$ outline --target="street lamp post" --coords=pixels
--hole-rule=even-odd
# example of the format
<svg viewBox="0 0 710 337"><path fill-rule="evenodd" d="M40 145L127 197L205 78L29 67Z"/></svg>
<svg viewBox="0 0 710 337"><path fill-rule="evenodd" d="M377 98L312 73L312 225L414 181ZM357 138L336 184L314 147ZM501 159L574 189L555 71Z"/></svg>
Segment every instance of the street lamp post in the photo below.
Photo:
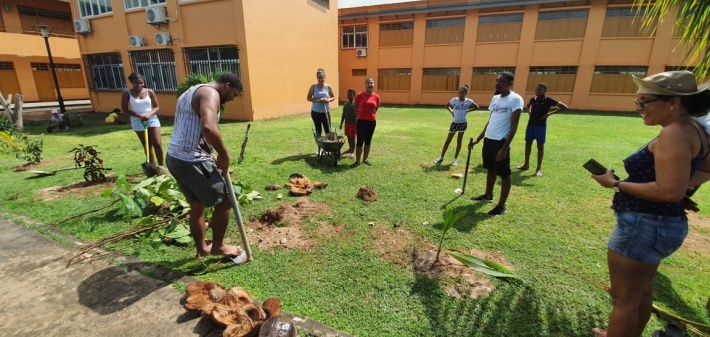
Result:
<svg viewBox="0 0 710 337"><path fill-rule="evenodd" d="M56 89L57 97L61 113L66 117L66 110L57 78L55 66L51 52L50 46L48 40L50 31L50 27L45 24L38 24L33 27L44 39L49 61L54 83Z"/></svg>

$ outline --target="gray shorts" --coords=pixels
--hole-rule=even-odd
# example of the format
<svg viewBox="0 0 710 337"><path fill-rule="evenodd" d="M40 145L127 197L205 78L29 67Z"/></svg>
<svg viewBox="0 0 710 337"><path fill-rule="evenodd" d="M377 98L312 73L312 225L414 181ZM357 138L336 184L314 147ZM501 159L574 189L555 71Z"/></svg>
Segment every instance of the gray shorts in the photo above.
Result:
<svg viewBox="0 0 710 337"><path fill-rule="evenodd" d="M227 195L226 184L215 163L213 160L209 160L194 162L188 162L177 159L168 154L166 157L166 164L170 172L175 179L181 191L189 203L198 200L206 207L213 206L220 203L226 199Z"/></svg>

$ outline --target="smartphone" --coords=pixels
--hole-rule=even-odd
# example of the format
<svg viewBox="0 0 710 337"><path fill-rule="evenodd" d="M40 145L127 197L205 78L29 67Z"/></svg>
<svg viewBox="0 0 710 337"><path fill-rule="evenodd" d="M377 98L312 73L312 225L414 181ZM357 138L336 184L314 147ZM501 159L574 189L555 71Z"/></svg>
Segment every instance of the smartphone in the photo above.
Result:
<svg viewBox="0 0 710 337"><path fill-rule="evenodd" d="M602 165L595 160L594 159L590 159L582 166L594 175L598 175L605 174L607 170L607 168ZM614 174L614 178L618 180L619 180L619 177Z"/></svg>

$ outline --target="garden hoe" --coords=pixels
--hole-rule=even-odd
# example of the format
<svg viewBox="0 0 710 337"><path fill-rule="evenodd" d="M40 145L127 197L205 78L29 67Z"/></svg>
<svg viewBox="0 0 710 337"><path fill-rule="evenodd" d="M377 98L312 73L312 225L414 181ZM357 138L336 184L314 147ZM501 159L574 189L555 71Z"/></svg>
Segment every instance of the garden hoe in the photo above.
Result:
<svg viewBox="0 0 710 337"><path fill-rule="evenodd" d="M254 261L246 234L240 210L238 201L236 197L229 172L222 172L230 199L235 216L235 219L237 223L242 240L243 248L246 253L248 262ZM245 139L242 145L238 163L241 163L244 157L244 153L247 141L248 141L248 135L250 127L248 123ZM229 257L232 261L238 264L237 257Z"/></svg>
<svg viewBox="0 0 710 337"><path fill-rule="evenodd" d="M149 162L150 157L149 148L148 123L144 122L143 124L144 128L144 140L145 146L146 162L141 165L144 173L148 178L152 177L159 174L159 171L155 164Z"/></svg>
<svg viewBox="0 0 710 337"><path fill-rule="evenodd" d="M468 176L471 153L473 148L473 138L470 138L468 149L467 159L466 163L462 189L461 189L459 194L463 195L465 192L467 177Z"/></svg>

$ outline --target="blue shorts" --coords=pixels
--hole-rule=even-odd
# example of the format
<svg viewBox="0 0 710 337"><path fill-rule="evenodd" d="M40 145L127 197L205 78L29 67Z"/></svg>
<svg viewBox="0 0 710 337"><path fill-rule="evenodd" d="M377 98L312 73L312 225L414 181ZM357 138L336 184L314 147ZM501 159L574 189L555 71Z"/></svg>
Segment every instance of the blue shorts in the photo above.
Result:
<svg viewBox="0 0 710 337"><path fill-rule="evenodd" d="M546 139L546 129L547 125L528 125L526 129L525 140L526 142L530 142L535 139L538 144L544 144Z"/></svg>
<svg viewBox="0 0 710 337"><path fill-rule="evenodd" d="M144 131L144 122L140 119L136 117L131 116L131 125L133 130L137 132L141 132ZM146 121L148 125L148 128L157 128L161 127L160 122L157 115L153 115Z"/></svg>
<svg viewBox="0 0 710 337"><path fill-rule="evenodd" d="M617 223L607 243L608 248L624 256L643 263L652 264L658 264L664 258L669 256L681 246L688 233L688 221L686 216L662 216L628 211L616 212Z"/></svg>

